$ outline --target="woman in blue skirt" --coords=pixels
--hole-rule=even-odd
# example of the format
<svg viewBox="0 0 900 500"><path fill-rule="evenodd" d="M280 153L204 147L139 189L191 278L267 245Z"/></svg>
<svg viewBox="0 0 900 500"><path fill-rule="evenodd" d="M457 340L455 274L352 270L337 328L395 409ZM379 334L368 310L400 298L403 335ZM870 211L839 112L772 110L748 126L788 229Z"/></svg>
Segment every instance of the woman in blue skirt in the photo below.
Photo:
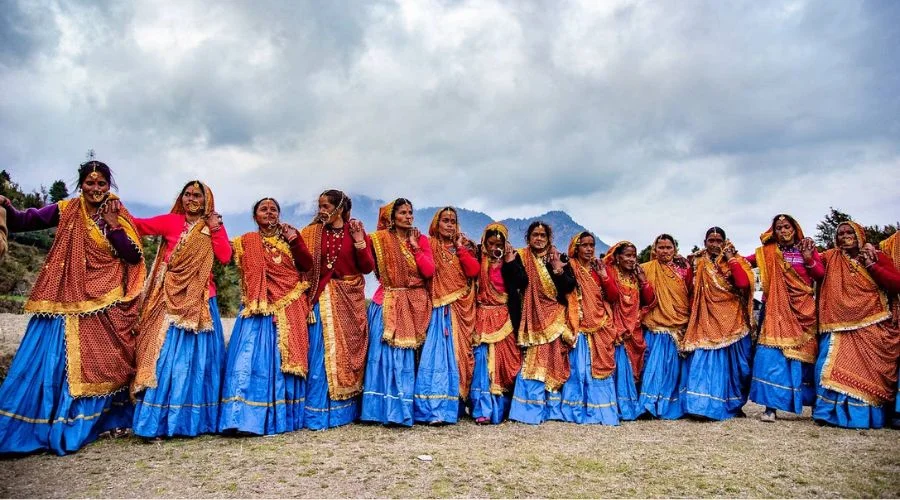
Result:
<svg viewBox="0 0 900 500"><path fill-rule="evenodd" d="M572 239L568 252L578 286L577 293L570 295L568 315L573 331L578 332L575 345L568 355L572 372L562 388L562 400L561 409L563 420L580 424L619 425L613 372L615 368L614 349L615 332L609 303L619 301L618 287L608 272L605 264L595 256L595 236L586 230Z"/></svg>
<svg viewBox="0 0 900 500"><path fill-rule="evenodd" d="M414 403L414 421L433 424L456 423L459 415L464 412L464 402L468 400L474 367L472 341L475 319L475 292L474 279L480 271L480 266L473 253L473 245L459 230L456 210L451 207L444 207L436 212L429 228L429 240L435 265L435 272L431 281L431 296L433 308L425 342L423 346L416 377Z"/></svg>
<svg viewBox="0 0 900 500"><path fill-rule="evenodd" d="M80 196L36 209L17 211L6 198L0 197L7 214L8 229L12 233L58 227L54 241L24 309L33 315L0 392L0 453L23 453L46 450L62 455L76 451L104 431L131 426L131 407L125 390L134 372L134 329L139 309L139 298L146 275L139 238L132 218L116 196L108 191L115 185L109 167L101 162L92 160L81 165L79 172Z"/></svg>
<svg viewBox="0 0 900 500"><path fill-rule="evenodd" d="M413 424L413 402L415 382L415 363L416 351L424 341L432 310L431 298L425 285L434 273L434 264L428 238L413 226L413 207L409 200L400 198L380 208L378 229L371 237L376 266L376 271L380 284L369 307L368 316L370 333L362 403L361 419L379 423L409 426Z"/></svg>
<svg viewBox="0 0 900 500"><path fill-rule="evenodd" d="M220 405L220 393L225 357L225 346L212 277L214 259L225 265L231 260L232 250L220 216L214 210L213 192L200 181L191 181L184 186L170 213L146 219L135 219L138 229L143 236L159 236L163 238L153 265L138 330L137 345L137 372L131 389L136 399L134 419L134 433L145 438L188 436L216 432Z"/></svg>
<svg viewBox="0 0 900 500"><path fill-rule="evenodd" d="M312 267L305 278L313 286L308 293L313 323L309 325L309 368L307 379L304 427L320 430L349 424L360 416L360 403L368 342L368 330L364 275L373 271L375 265L371 250L371 241L359 220L351 218L352 200L342 191L331 189L322 193L318 200L318 212L314 221L300 232L312 255Z"/></svg>
<svg viewBox="0 0 900 500"><path fill-rule="evenodd" d="M653 243L651 261L641 264L648 280L653 286L657 299L653 307L648 308L643 317L644 337L646 343L645 362L638 407L655 418L668 419L679 419L684 413L680 392L682 360L679 350L679 345L689 320L693 273L685 259L677 254L677 243L671 235L661 234Z"/></svg>
<svg viewBox="0 0 900 500"><path fill-rule="evenodd" d="M508 417L515 381L522 366L522 354L517 344L517 333L521 317L521 297L514 291L523 289L528 282L523 268L514 264L517 254L508 240L508 229L500 222L491 222L483 232L479 252L481 261L477 289L475 328L473 337L474 353L474 371L470 393L471 415L478 424L499 424Z"/></svg>
<svg viewBox="0 0 900 500"><path fill-rule="evenodd" d="M704 250L692 255L694 282L690 319L682 343L682 350L688 354L683 362L682 381L682 399L685 413L713 420L725 420L743 414L742 409L747 400L751 373L750 369L751 347L750 332L752 327L751 272L749 263L738 254L732 244L726 239L724 229L713 227L706 232Z"/></svg>
<svg viewBox="0 0 900 500"><path fill-rule="evenodd" d="M280 222L280 206L274 198L264 198L255 204L252 212L259 229L236 238L233 243L235 263L241 274L242 305L229 342L222 394L222 404L218 427L220 432L234 431L259 435L288 432L303 428L306 382L308 367L308 333L307 322L309 307L306 291L310 284L301 280L301 273L312 268L312 257L295 228Z"/></svg>

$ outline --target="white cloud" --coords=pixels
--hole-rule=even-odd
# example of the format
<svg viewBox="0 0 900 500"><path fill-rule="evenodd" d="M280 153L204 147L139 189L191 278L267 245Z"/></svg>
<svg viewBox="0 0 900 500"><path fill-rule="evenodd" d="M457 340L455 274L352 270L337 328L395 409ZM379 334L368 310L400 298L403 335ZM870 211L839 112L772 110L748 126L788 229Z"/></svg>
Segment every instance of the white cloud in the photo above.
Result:
<svg viewBox="0 0 900 500"><path fill-rule="evenodd" d="M500 217L532 215L550 209L565 209L605 240L647 241L660 232L671 232L690 247L712 223L723 226L745 252L775 213L783 210L798 216L809 232L832 205L869 224L897 220L900 143L900 70L886 47L900 45L900 37L892 23L900 9L893 3L805 2L584 2L430 1L330 2L312 7L302 3L117 2L11 2L0 22L0 96L0 160L25 187L71 178L86 149L92 148L116 170L124 198L166 205L185 181L198 176L213 185L221 210L240 211L265 194L287 201L310 201L327 186L387 199L403 195L420 205L458 204Z"/></svg>

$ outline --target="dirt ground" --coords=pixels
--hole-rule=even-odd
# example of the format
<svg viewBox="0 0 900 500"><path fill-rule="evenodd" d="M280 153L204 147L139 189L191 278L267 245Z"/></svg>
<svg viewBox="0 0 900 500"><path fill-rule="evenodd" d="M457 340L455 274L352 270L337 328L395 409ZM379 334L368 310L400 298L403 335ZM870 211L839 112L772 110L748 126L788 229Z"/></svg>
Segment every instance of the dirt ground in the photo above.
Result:
<svg viewBox="0 0 900 500"><path fill-rule="evenodd" d="M900 497L900 431L856 431L819 427L806 416L786 417L772 425L756 420L762 408L751 403L745 408L750 418L714 423L688 420L630 422L617 427L583 426L552 422L537 427L513 423L484 427L465 421L455 426L402 429L360 424L318 432L304 431L270 437L231 437L207 436L148 444L137 438L103 439L68 457L42 454L0 460L0 497L569 497L724 497ZM14 348L24 328L23 316L0 315L0 354ZM417 458L429 454L431 462Z"/></svg>

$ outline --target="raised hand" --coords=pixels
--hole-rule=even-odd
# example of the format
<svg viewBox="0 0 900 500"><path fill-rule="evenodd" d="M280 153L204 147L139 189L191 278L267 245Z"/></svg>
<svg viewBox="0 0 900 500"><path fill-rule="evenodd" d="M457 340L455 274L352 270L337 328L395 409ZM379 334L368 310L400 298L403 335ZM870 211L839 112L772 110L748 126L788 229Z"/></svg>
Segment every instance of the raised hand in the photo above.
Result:
<svg viewBox="0 0 900 500"><path fill-rule="evenodd" d="M593 258L592 264L600 278L604 279L604 280L608 278L607 266L603 259L596 257Z"/></svg>
<svg viewBox="0 0 900 500"><path fill-rule="evenodd" d="M363 242L365 233L363 224L360 220L356 219L350 219L348 223L349 225L349 231L352 238L355 243Z"/></svg>
<svg viewBox="0 0 900 500"><path fill-rule="evenodd" d="M867 243L859 250L859 256L861 259L863 265L868 266L874 263L878 260L877 250L871 243Z"/></svg>
<svg viewBox="0 0 900 500"><path fill-rule="evenodd" d="M734 257L737 252L734 246L730 241L731 240L726 240L723 246L722 251L723 254L726 259L729 260Z"/></svg>
<svg viewBox="0 0 900 500"><path fill-rule="evenodd" d="M504 261L508 263L512 262L515 258L516 253L515 250L510 242L506 240L504 250Z"/></svg>
<svg viewBox="0 0 900 500"><path fill-rule="evenodd" d="M414 250L419 250L419 240L421 233L417 227L412 227L409 232L408 240L410 247Z"/></svg>
<svg viewBox="0 0 900 500"><path fill-rule="evenodd" d="M290 225L286 223L281 223L280 225L282 237L289 243L293 242L299 235L297 229Z"/></svg>
<svg viewBox="0 0 900 500"><path fill-rule="evenodd" d="M122 206L121 202L118 200L108 200L102 207L101 215L109 228L116 228L120 226L118 219Z"/></svg>
<svg viewBox="0 0 900 500"><path fill-rule="evenodd" d="M215 231L219 230L222 224L222 216L216 212L212 212L207 215L205 221L207 226L211 231Z"/></svg>
<svg viewBox="0 0 900 500"><path fill-rule="evenodd" d="M642 266L638 263L636 263L634 272L637 279L640 284L646 283L647 279L645 272Z"/></svg>
<svg viewBox="0 0 900 500"><path fill-rule="evenodd" d="M800 250L803 257L804 261L808 263L812 261L813 253L815 249L815 245L812 239L807 237L800 241Z"/></svg>

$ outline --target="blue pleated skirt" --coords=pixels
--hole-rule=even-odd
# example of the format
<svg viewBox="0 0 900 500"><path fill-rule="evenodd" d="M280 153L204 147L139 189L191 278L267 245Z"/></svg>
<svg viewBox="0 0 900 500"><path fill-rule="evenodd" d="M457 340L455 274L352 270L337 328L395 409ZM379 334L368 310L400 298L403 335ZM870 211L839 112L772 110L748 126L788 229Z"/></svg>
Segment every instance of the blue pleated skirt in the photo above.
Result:
<svg viewBox="0 0 900 500"><path fill-rule="evenodd" d="M507 394L496 395L491 393L491 382L489 374L489 345L481 344L474 349L474 371L470 394L471 416L476 419L481 418L489 418L491 424L498 424L508 418L511 400L511 395Z"/></svg>
<svg viewBox="0 0 900 500"><path fill-rule="evenodd" d="M362 402L361 420L380 423L413 426L413 398L415 382L415 350L393 347L382 341L384 328L383 317L383 307L373 301L368 306L369 336L369 344Z"/></svg>
<svg viewBox="0 0 900 500"><path fill-rule="evenodd" d="M194 436L205 433L215 433L218 427L221 387L225 361L225 349L221 321L215 297L208 300L214 327L212 331L196 332L171 325L168 330L157 363L157 387L147 389L137 396L134 418L134 432L136 436L149 437Z"/></svg>
<svg viewBox="0 0 900 500"><path fill-rule="evenodd" d="M449 304L432 310L432 315L421 354L415 380L414 403L414 418L415 422L438 423L457 423L459 414L465 408L460 399L459 384L460 380L454 342L454 335Z"/></svg>
<svg viewBox="0 0 900 500"><path fill-rule="evenodd" d="M643 413L643 409L639 405L639 394L635 381L631 364L624 343L615 347L615 360L616 366L613 375L615 386L615 391L617 402L618 415L621 420L631 421L635 420Z"/></svg>
<svg viewBox="0 0 900 500"><path fill-rule="evenodd" d="M303 422L306 384L304 378L282 372L281 367L282 358L278 342L278 332L272 316L256 315L242 318L239 314L236 320L227 350L227 358L222 389L221 406L218 427L219 432L234 431L263 435L295 431L303 428Z"/></svg>
<svg viewBox="0 0 900 500"><path fill-rule="evenodd" d="M814 368L812 364L786 358L782 350L774 347L757 345L753 360L752 379L749 396L750 400L761 405L779 410L800 414L803 410L803 406L812 406L815 401Z"/></svg>
<svg viewBox="0 0 900 500"><path fill-rule="evenodd" d="M647 346L645 353L645 362L638 407L654 417L664 419L680 419L684 414L680 391L682 364L682 360L675 342L671 335L666 332L655 332L645 328L644 335Z"/></svg>
<svg viewBox="0 0 900 500"><path fill-rule="evenodd" d="M747 335L740 340L726 347L715 349L698 349L690 354L683 362L682 383L682 396L685 412L715 420L727 420L737 415L746 402L751 375L750 363L751 353L751 337Z"/></svg>
<svg viewBox="0 0 900 500"><path fill-rule="evenodd" d="M305 427L315 430L319 430L346 425L356 420L360 413L360 404L358 395L346 400L331 400L325 362L325 350L322 319L320 312L320 307L317 302L312 310L316 320L314 325L309 325L309 354L304 423Z"/></svg>
<svg viewBox="0 0 900 500"><path fill-rule="evenodd" d="M510 406L509 419L528 424L537 425L549 420L564 420L562 409L562 392L547 391L545 382L529 379L525 379L520 371L516 378L513 396Z"/></svg>
<svg viewBox="0 0 900 500"><path fill-rule="evenodd" d="M100 433L117 427L130 428L133 407L128 400L128 390L123 390L113 395L75 398L70 395L66 371L65 318L61 316L33 316L30 320L23 338L0 390L0 453L27 453L45 449L60 455L74 452L96 439Z"/></svg>
<svg viewBox="0 0 900 500"><path fill-rule="evenodd" d="M819 353L815 368L817 385L816 390L816 401L812 417L816 420L840 427L864 429L871 428L876 429L881 428L885 425L886 417L886 408L882 406L872 406L859 399L822 387L821 383L822 371L830 350L831 333L824 333L819 340Z"/></svg>
<svg viewBox="0 0 900 500"><path fill-rule="evenodd" d="M582 424L619 425L614 377L611 375L603 379L596 379L592 375L591 355L587 338L583 333L579 333L574 347L569 354L570 365L571 369L570 376L561 389L562 397L561 412L564 421Z"/></svg>

